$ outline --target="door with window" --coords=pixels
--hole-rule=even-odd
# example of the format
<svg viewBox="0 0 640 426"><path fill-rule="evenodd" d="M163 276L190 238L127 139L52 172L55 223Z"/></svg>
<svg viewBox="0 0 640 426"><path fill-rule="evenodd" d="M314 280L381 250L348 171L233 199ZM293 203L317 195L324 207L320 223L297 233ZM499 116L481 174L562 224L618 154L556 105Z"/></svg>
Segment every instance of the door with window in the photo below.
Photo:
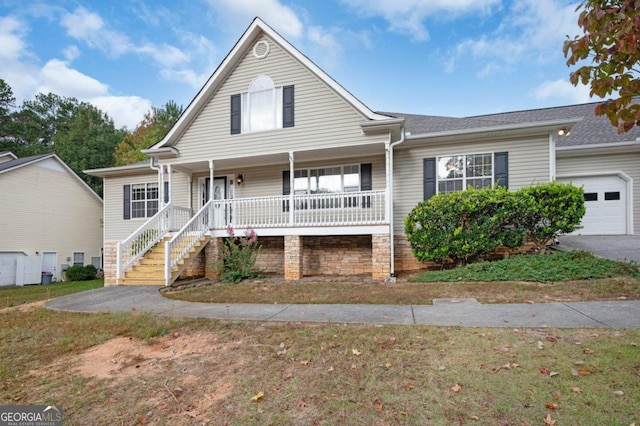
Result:
<svg viewBox="0 0 640 426"><path fill-rule="evenodd" d="M224 228L230 219L230 211L224 203L214 203L213 210L213 226L216 228ZM213 182L213 192L214 200L224 200L231 197L229 197L231 191L227 190L227 177L214 177ZM210 177L199 179L200 197L200 207L204 206L210 199Z"/></svg>

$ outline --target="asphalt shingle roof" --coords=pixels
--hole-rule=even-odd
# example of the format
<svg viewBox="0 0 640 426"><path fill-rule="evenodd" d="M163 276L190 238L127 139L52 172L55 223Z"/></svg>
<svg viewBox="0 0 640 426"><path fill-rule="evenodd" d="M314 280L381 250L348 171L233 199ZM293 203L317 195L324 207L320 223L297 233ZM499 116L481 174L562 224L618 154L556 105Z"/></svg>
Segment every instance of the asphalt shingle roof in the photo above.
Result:
<svg viewBox="0 0 640 426"><path fill-rule="evenodd" d="M559 139L557 143L558 147L613 143L640 140L640 128L636 127L624 134L618 134L616 128L612 126L606 117L596 116L594 110L597 103L583 104L492 114L459 118L398 113L382 113L396 117L405 117L405 129L412 134L423 134L466 129L489 127L510 124L519 124L575 118L583 119L574 125L569 136Z"/></svg>
<svg viewBox="0 0 640 426"><path fill-rule="evenodd" d="M9 161L3 162L5 163L0 163L0 172L6 171L32 161L52 155L50 154L42 154L40 155L32 156L28 157L20 158Z"/></svg>

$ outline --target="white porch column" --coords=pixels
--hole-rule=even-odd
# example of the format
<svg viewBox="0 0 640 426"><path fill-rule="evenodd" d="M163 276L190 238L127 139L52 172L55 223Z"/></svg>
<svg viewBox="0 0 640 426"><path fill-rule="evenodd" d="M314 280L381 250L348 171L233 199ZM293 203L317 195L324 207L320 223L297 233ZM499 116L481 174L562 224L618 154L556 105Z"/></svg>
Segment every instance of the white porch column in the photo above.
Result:
<svg viewBox="0 0 640 426"><path fill-rule="evenodd" d="M172 167L169 163L169 165L167 165L168 181L168 196L166 196L168 203L172 203ZM163 188L164 190L164 186L163 184Z"/></svg>
<svg viewBox="0 0 640 426"><path fill-rule="evenodd" d="M289 225L293 225L295 220L295 216L294 211L295 211L294 200L294 181L295 183L294 174L294 152L290 150L289 154L290 176L290 181L289 186L290 184L289 205Z"/></svg>
<svg viewBox="0 0 640 426"><path fill-rule="evenodd" d="M158 167L159 167L158 174L158 188L159 206L159 210L163 208L165 204L164 203L164 166L159 164Z"/></svg>
<svg viewBox="0 0 640 426"><path fill-rule="evenodd" d="M214 200L214 164L213 160L209 160L209 173L210 177L209 188L209 201ZM213 229L214 225L213 209L211 206L209 209L209 229ZM209 205L212 206L212 204Z"/></svg>

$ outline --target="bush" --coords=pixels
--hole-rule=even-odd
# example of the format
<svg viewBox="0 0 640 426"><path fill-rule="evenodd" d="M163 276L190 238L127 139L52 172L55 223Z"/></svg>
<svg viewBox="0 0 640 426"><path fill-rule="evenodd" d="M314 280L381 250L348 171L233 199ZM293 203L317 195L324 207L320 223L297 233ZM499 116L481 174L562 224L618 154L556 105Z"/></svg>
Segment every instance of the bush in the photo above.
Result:
<svg viewBox="0 0 640 426"><path fill-rule="evenodd" d="M584 190L569 184L562 184L555 182L546 184L524 187L515 193L520 211L518 215L518 226L526 232L527 239L534 243L540 252L546 251L547 244L554 238L563 233L570 233L581 228L580 222L586 211L584 203Z"/></svg>
<svg viewBox="0 0 640 426"><path fill-rule="evenodd" d="M505 188L478 190L474 189L437 195L419 204L413 209L405 220L405 232L412 247L414 254L419 261L431 260L439 263L446 259L450 259L457 264L465 264L483 254L491 252L500 246L517 247L523 243L524 232L514 226L518 210L516 204L518 200Z"/></svg>
<svg viewBox="0 0 640 426"><path fill-rule="evenodd" d="M245 279L255 278L260 276L260 272L253 270L261 247L257 240L257 235L252 228L245 237L240 237L236 236L232 227L228 225L227 232L230 237L225 239L220 247L220 261L218 265L213 265L221 281L237 283Z"/></svg>
<svg viewBox="0 0 640 426"><path fill-rule="evenodd" d="M417 259L422 262L428 260L441 263L448 258L457 264L465 264L502 246L513 248L522 245L525 238L534 243L541 252L545 252L547 243L560 234L572 232L580 228L580 221L585 212L583 190L568 184L551 183L525 187L516 192L510 192L504 188L498 188L478 190L474 189L437 195L417 205L405 219L405 232Z"/></svg>
<svg viewBox="0 0 640 426"><path fill-rule="evenodd" d="M95 266L91 265L82 266L80 265L75 265L68 268L65 272L66 279L69 281L81 281L92 280L96 279L97 273L98 272Z"/></svg>

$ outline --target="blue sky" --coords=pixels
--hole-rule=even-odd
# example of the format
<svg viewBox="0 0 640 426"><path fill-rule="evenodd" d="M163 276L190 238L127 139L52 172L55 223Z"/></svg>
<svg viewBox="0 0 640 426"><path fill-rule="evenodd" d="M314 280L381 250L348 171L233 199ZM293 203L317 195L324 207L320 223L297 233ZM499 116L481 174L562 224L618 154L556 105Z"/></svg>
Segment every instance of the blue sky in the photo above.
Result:
<svg viewBox="0 0 640 426"><path fill-rule="evenodd" d="M561 45L568 35L578 35L576 1L550 0L189 0L119 0L105 1L77 0L46 2L23 0L0 0L0 77L11 86L19 104L39 92L51 92L93 103L111 116L118 127L134 128L151 106L163 106L169 99L186 106L257 15L373 110L449 116L463 116L589 102L588 87L571 87Z"/></svg>

